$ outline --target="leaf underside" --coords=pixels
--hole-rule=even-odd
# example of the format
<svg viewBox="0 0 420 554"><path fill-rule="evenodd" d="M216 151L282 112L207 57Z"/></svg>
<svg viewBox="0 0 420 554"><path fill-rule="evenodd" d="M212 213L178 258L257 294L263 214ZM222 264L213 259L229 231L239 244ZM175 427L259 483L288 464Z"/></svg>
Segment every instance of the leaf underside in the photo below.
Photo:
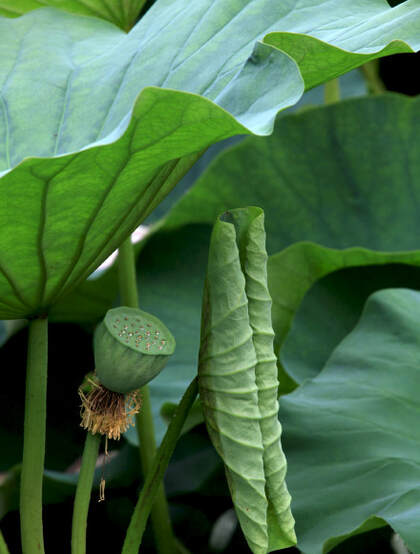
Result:
<svg viewBox="0 0 420 554"><path fill-rule="evenodd" d="M392 10L381 2L364 2L357 15L350 16L350 3L321 4L313 19L295 2L280 3L275 0L239 1L229 2L202 0L195 2L159 0L128 34L100 19L72 15L49 8L34 11L15 19L0 19L0 171L4 171L0 184L0 318L18 318L46 311L87 276L127 236L162 199L194 161L194 155L212 143L239 133L270 134L277 111L297 102L304 89L300 70L291 57L272 46L256 42L271 33L266 41L273 43L286 32L311 33L315 40L331 40L331 48L346 47L363 56L357 63L361 63L384 48L392 38L407 42L393 44L399 51L418 48L417 3L410 1ZM352 37L362 23L372 27L361 43L346 37L347 29ZM327 32L337 20L343 21L342 33ZM325 80L332 76L320 66L317 79ZM293 35L293 39L305 41L305 35ZM307 88L312 86L304 70Z"/></svg>
<svg viewBox="0 0 420 554"><path fill-rule="evenodd" d="M352 332L340 343L319 375L303 384L291 394L281 398L280 414L284 429L283 442L289 463L288 483L292 496L300 549L307 554L320 554L328 551L348 535L358 531L363 524L380 525L380 520L388 522L401 536L413 553L420 553L420 539L418 528L420 513L420 474L418 413L420 408L418 397L420 343L418 329L420 314L420 293L406 289L387 289L373 294L367 302L361 320Z"/></svg>
<svg viewBox="0 0 420 554"><path fill-rule="evenodd" d="M281 428L277 416L278 411L277 392L278 387L276 361L273 349L273 331L271 325L271 301L267 288L264 216L259 207L228 211L216 221L211 238L203 305L201 344L199 358L199 389L205 419L212 442L225 463L227 477L238 518L249 545L254 553L263 553L295 544L294 521L290 511L290 498L285 483L286 461L280 445Z"/></svg>

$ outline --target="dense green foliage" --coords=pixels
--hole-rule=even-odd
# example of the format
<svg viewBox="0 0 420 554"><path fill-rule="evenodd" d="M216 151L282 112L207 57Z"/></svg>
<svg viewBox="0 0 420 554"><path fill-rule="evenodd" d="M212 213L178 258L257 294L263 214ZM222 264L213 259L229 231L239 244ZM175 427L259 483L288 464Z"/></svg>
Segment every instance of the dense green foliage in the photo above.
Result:
<svg viewBox="0 0 420 554"><path fill-rule="evenodd" d="M414 553L420 553L418 474L418 345L420 252L417 242L420 193L419 99L395 94L371 94L386 90L375 60L401 53L415 60L420 46L420 0L407 0L392 8L385 0L283 0L155 0L0 0L0 318L0 362L5 380L0 391L0 531L0 554L19 552L21 539L24 554L43 553L42 496L46 521L45 551L67 551L71 527L70 509L78 482L72 533L72 554L98 551L104 527L106 551L127 553L142 552L206 554L213 551L266 553L295 545L304 553L369 551L369 536L387 553L390 527ZM98 382L117 393L113 406L124 407L124 394L152 379L141 395L141 417L99 462L97 437L88 436L83 462L77 388L96 364ZM124 327L95 326L104 318L108 323L121 303L147 311L155 343L140 344L140 327L127 339ZM340 101L337 78L362 65L362 70L340 79L342 98L366 89L365 97ZM162 332L174 334L168 359L159 351ZM58 544L49 530L59 519L69 532ZM102 497L106 481L107 501L88 510L92 486ZM133 250L127 238L143 222L147 231ZM92 344L95 327L107 346L94 359ZM92 274L117 247L120 257L108 269ZM223 143L215 160L212 145L238 135L249 135L238 143ZM30 323L25 405L23 398L28 319ZM325 106L307 106L320 103L319 86L325 83ZM174 202L170 192L177 186L186 193ZM142 537L150 512L153 525ZM21 508L20 538L16 509Z"/></svg>

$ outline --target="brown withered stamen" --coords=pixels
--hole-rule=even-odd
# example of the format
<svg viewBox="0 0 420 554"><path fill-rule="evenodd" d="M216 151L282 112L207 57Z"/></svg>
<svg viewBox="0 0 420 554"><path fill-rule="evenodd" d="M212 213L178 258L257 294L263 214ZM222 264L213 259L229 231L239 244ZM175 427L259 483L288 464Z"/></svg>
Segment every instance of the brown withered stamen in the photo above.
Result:
<svg viewBox="0 0 420 554"><path fill-rule="evenodd" d="M124 433L130 426L134 424L133 418L140 411L140 400L138 391L134 391L128 394L115 393L107 389L99 383L89 379L89 383L92 387L90 391L86 393L80 388L79 393L82 402L81 409L81 426L93 434L99 433L111 439L120 439L121 433Z"/></svg>

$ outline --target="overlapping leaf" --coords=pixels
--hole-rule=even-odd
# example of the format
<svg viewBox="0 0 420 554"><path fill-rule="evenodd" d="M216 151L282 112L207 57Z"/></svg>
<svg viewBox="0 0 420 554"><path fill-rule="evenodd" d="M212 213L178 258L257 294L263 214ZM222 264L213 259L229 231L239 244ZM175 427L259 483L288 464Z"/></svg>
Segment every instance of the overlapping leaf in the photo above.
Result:
<svg viewBox="0 0 420 554"><path fill-rule="evenodd" d="M389 255L382 256L376 255L372 260L382 261L386 260L386 264L378 265L355 266L338 270L317 281L305 295L296 314L290 331L281 350L281 359L287 371L291 373L298 383L316 376L324 366L334 349L354 327L359 319L366 301L370 294L381 289L401 287L420 290L420 269L417 255L412 261L415 265L389 263ZM408 255L405 260L410 261Z"/></svg>
<svg viewBox="0 0 420 554"><path fill-rule="evenodd" d="M420 537L418 531L420 512L420 495L419 482L420 472L418 415L420 408L418 397L420 343L418 329L420 313L420 293L404 289L390 289L373 294L368 301L360 323L337 348L325 367L317 377L305 383L294 392L282 398L280 413L284 427L284 443L289 465L288 482L292 495L300 549L307 554L319 554L327 552L347 535L355 532L367 521L371 527L380 525L384 519L399 533L413 553L420 553Z"/></svg>
<svg viewBox="0 0 420 554"><path fill-rule="evenodd" d="M342 250L328 249L312 243L298 243L271 257L269 261L269 278L270 292L273 298L273 325L276 331L276 346L279 351L289 330L294 315L306 293L319 279L341 269L362 266L399 263L420 266L420 252L415 250L411 252L377 252L359 248L355 248ZM282 355L280 357L287 371L283 376L285 380L283 391L294 388L293 383L289 383L287 377L291 376L297 383L301 383L311 374L316 373L315 367L309 371L305 365L297 364Z"/></svg>
<svg viewBox="0 0 420 554"><path fill-rule="evenodd" d="M201 342L199 361L199 389L205 419L212 442L225 463L227 477L236 511L250 548L256 553L263 553L295 544L294 523L290 510L290 498L285 483L286 462L280 444L281 428L277 418L278 409L277 396L278 383L276 361L273 349L273 331L271 325L271 300L267 290L265 238L262 209L248 208L227 212L217 220L212 234L203 303Z"/></svg>
<svg viewBox="0 0 420 554"><path fill-rule="evenodd" d="M282 4L288 8L289 12L275 30L284 32L269 33L264 40L291 55L298 64L305 81L306 88L310 88L335 77L378 57L413 50L418 50L420 46L418 39L420 28L420 2L416 0L409 0L391 9L386 0L358 1L324 0L318 3L291 0Z"/></svg>
<svg viewBox="0 0 420 554"><path fill-rule="evenodd" d="M304 90L300 73L293 59L275 48L255 41L274 31L310 32L333 42L337 36L323 33L339 19L345 32L364 20L373 25L375 37L406 40L412 49L417 47L417 3L410 1L392 10L380 1L364 3L356 16L348 18L350 6L322 4L312 18L297 2L235 0L226 10L226 2L206 0L194 2L159 0L128 35L108 23L92 18L77 17L49 9L37 10L15 20L1 20L0 168L5 172L0 187L1 223L0 295L3 301L0 317L14 318L45 311L80 281L154 208L193 161L192 155L216 141L240 132L270 133L276 112L296 102ZM341 46L366 51L367 45L349 40ZM378 52L385 45L370 36L372 51ZM198 93L200 97L180 92L159 90L154 86ZM320 68L321 80L331 77Z"/></svg>

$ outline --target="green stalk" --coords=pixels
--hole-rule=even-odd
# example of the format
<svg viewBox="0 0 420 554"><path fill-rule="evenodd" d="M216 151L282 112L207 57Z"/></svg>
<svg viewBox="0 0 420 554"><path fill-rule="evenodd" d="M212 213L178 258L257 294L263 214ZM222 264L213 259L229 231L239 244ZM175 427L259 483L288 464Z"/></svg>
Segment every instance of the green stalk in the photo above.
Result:
<svg viewBox="0 0 420 554"><path fill-rule="evenodd" d="M190 409L198 393L198 388L197 377L191 383L184 394L173 418L169 425L161 445L154 458L152 466L149 471L129 525L124 544L122 554L138 554L139 549L149 514L152 508L156 495L157 495L169 462ZM176 552L176 546L172 552Z"/></svg>
<svg viewBox="0 0 420 554"><path fill-rule="evenodd" d="M142 406L140 411L136 418L136 426L140 447L140 456L144 479L149 474L156 454L156 444L152 411L151 406L149 388L146 386L141 389ZM165 491L163 482L161 482L157 492L151 515L152 524L157 550L161 554L174 554L175 550L175 538L173 533Z"/></svg>
<svg viewBox="0 0 420 554"><path fill-rule="evenodd" d="M142 404L140 412L136 417L136 426L139 440L141 465L144 478L148 475L156 452L156 445L154 425L148 386L144 386L140 391ZM119 249L118 263L119 275L119 283L122 305L138 308L138 297L135 264L134 250L130 237L122 243ZM165 494L163 484L161 482L152 511L152 525L158 554L174 554L174 537L171 524L168 505Z"/></svg>
<svg viewBox="0 0 420 554"><path fill-rule="evenodd" d="M101 435L87 432L80 471L77 486L74 504L72 527L71 554L85 554L86 550L86 539L87 521L93 481L95 468L101 439Z"/></svg>
<svg viewBox="0 0 420 554"><path fill-rule="evenodd" d="M329 81L325 83L324 88L324 96L325 104L329 104L337 102L340 100L340 88L339 79L337 78Z"/></svg>
<svg viewBox="0 0 420 554"><path fill-rule="evenodd" d="M44 552L42 516L42 494L45 448L46 422L47 372L48 328L48 321L45 317L31 320L29 328L24 426L24 439L22 468L20 490L20 503L21 537L23 554L40 554Z"/></svg>
<svg viewBox="0 0 420 554"><path fill-rule="evenodd" d="M0 529L0 554L10 554L6 543L2 533Z"/></svg>
<svg viewBox="0 0 420 554"><path fill-rule="evenodd" d="M385 92L386 88L379 75L379 60L373 60L363 65L361 69L363 74L370 94L379 94Z"/></svg>
<svg viewBox="0 0 420 554"><path fill-rule="evenodd" d="M137 308L139 303L138 296L134 248L130 236L119 246L118 265L119 287L122 305L130 307Z"/></svg>

